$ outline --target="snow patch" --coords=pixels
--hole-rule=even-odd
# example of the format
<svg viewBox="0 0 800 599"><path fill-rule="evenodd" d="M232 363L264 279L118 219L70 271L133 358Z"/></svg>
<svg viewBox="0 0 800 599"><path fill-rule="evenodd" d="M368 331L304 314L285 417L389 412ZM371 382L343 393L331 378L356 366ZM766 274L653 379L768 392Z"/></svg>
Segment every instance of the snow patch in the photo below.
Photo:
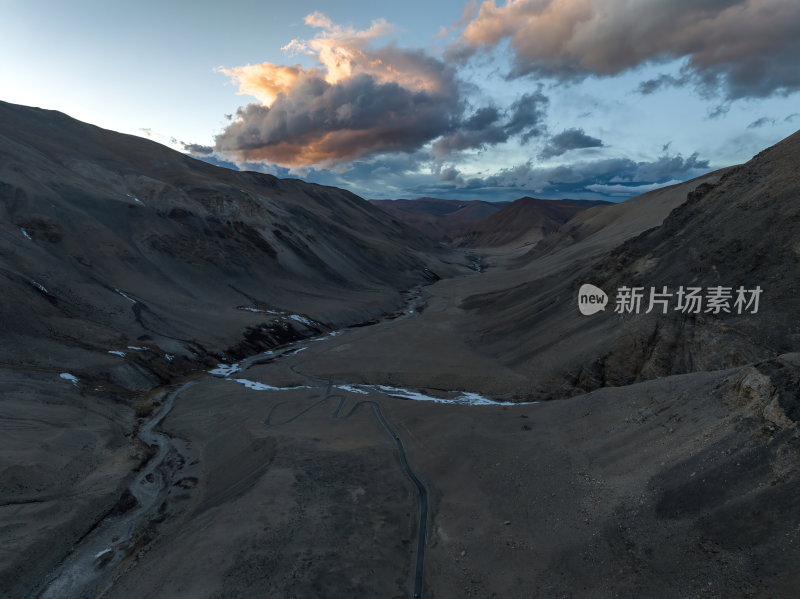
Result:
<svg viewBox="0 0 800 599"><path fill-rule="evenodd" d="M125 357L126 355L126 353L122 351L116 350L108 350L107 353L110 354L116 355L121 357Z"/></svg>
<svg viewBox="0 0 800 599"><path fill-rule="evenodd" d="M75 376L69 373L65 372L59 375L60 378L72 382L74 386L78 386L79 379Z"/></svg>
<svg viewBox="0 0 800 599"><path fill-rule="evenodd" d="M357 386L351 385L335 385L334 388L340 389L351 393L367 395L369 394L369 391L363 389Z"/></svg>
<svg viewBox="0 0 800 599"><path fill-rule="evenodd" d="M258 391L284 391L300 389L307 389L311 387L305 386L277 387L247 379L229 379L241 384L250 389Z"/></svg>
<svg viewBox="0 0 800 599"><path fill-rule="evenodd" d="M167 361L172 362L175 356L173 354L165 353L164 356Z"/></svg>
<svg viewBox="0 0 800 599"><path fill-rule="evenodd" d="M240 366L238 363L232 364L228 364L220 363L216 367L208 372L213 375L224 376L228 376L240 370Z"/></svg>
<svg viewBox="0 0 800 599"><path fill-rule="evenodd" d="M430 401L438 403L465 405L505 405L509 406L518 405L528 405L538 403L537 401L531 402L506 402L489 399L479 394L471 392L458 392L460 394L453 398L439 398L430 396L417 392L401 388L385 386L377 386L377 389L390 396L398 397L418 401Z"/></svg>
<svg viewBox="0 0 800 599"><path fill-rule="evenodd" d="M131 194L126 194L127 197L132 199L138 203L144 205L144 203L137 197Z"/></svg>
<svg viewBox="0 0 800 599"><path fill-rule="evenodd" d="M274 310L269 310L259 309L251 307L238 307L239 310L251 312L256 313L263 313L267 314L276 315L281 314L281 312Z"/></svg>
<svg viewBox="0 0 800 599"><path fill-rule="evenodd" d="M25 228L20 228L20 230L24 237L29 240L32 240L32 238Z"/></svg>
<svg viewBox="0 0 800 599"><path fill-rule="evenodd" d="M131 350L142 351L146 351L150 349L148 347L132 346L127 346L127 349Z"/></svg>
<svg viewBox="0 0 800 599"><path fill-rule="evenodd" d="M112 552L112 549L108 548L105 549L100 551L96 554L95 553L94 559L96 559L108 553Z"/></svg>
<svg viewBox="0 0 800 599"><path fill-rule="evenodd" d="M430 396L417 392L405 389L380 385L376 388L387 395L413 400L422 401L445 402L446 400Z"/></svg>
<svg viewBox="0 0 800 599"><path fill-rule="evenodd" d="M33 280L30 280L30 283L35 287L45 294L49 294L48 290L41 284Z"/></svg>
<svg viewBox="0 0 800 599"><path fill-rule="evenodd" d="M313 326L316 324L314 321L300 315L292 314L288 318L309 326Z"/></svg>
<svg viewBox="0 0 800 599"><path fill-rule="evenodd" d="M133 303L137 303L137 301L126 294L119 289L115 288L115 290L114 291L124 298L128 300Z"/></svg>

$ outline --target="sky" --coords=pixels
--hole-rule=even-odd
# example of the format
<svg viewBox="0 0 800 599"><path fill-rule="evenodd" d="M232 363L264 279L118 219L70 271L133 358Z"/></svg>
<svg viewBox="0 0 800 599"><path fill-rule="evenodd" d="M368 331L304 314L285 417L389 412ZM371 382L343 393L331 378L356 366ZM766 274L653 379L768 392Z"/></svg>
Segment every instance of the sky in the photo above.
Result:
<svg viewBox="0 0 800 599"><path fill-rule="evenodd" d="M495 201L523 197L621 200L722 167L740 163L800 128L800 3L795 0L476 0L319 2L141 0L136 2L0 0L0 100L58 110L101 127L149 138L214 164L343 187L367 198L433 197Z"/></svg>

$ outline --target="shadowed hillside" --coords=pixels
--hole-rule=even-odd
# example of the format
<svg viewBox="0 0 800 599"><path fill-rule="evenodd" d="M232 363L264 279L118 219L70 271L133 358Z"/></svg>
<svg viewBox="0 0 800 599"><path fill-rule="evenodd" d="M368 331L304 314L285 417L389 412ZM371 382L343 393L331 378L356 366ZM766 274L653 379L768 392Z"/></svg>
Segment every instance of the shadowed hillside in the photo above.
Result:
<svg viewBox="0 0 800 599"><path fill-rule="evenodd" d="M590 210L577 217L575 223L545 239L527 257L517 260L515 283L471 298L463 306L481 314L481 342L511 363L530 371L540 395L569 394L610 385L621 385L665 375L730 367L800 349L800 302L797 293L800 222L798 217L800 134L796 134L741 165L610 207ZM728 287L735 291L728 305L732 313L708 314L705 303L698 314L676 310L677 297L666 315L659 308L646 315L649 295L642 301L641 314L614 313L616 290L622 286L676 290L680 287ZM609 293L609 305L603 313L583 317L577 310L577 291L582 283L592 283ZM740 286L748 289L763 288L758 315L735 313L735 292ZM665 212L675 207L659 227L658 206Z"/></svg>
<svg viewBox="0 0 800 599"><path fill-rule="evenodd" d="M383 313L400 303L399 291L435 278L434 272L446 267L431 257L436 250L429 240L347 191L251 172L236 172L208 165L144 139L102 130L57 113L2 103L0 107L0 251L0 264L5 300L2 305L3 361L34 363L74 363L84 351L112 349L145 340L172 354L220 352L243 341L240 329L273 320L268 311L297 312L328 325L359 322ZM42 342L60 345L43 352Z"/></svg>

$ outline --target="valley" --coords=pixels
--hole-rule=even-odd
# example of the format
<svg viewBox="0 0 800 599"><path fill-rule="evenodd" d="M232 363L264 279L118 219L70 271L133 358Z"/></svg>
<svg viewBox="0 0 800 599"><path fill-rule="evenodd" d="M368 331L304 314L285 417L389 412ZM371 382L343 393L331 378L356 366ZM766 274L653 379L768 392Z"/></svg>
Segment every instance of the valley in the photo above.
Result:
<svg viewBox="0 0 800 599"><path fill-rule="evenodd" d="M2 332L0 371L2 595L15 598L450 597L791 597L800 577L800 433L800 348L798 330L797 204L800 133L742 164L614 204L574 205L525 197L489 214L473 208L471 242L459 245L430 236L345 190L214 167L141 139L101 130L55 113L0 103ZM588 318L577 311L577 292L583 282L611 291L625 285L761 285L765 291L759 314L619 314L610 308ZM438 235L456 231L428 216L419 218ZM779 220L783 224L768 237L760 233Z"/></svg>

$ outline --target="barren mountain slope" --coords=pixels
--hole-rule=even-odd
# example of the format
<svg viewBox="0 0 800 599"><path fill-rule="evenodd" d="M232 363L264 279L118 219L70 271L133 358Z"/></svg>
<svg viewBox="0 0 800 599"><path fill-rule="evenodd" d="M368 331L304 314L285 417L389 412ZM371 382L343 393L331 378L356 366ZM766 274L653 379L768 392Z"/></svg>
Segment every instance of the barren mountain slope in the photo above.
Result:
<svg viewBox="0 0 800 599"><path fill-rule="evenodd" d="M514 284L508 271L505 290L495 281L497 291L473 296L462 305L475 312L476 338L490 352L531 374L536 392L548 396L626 383L671 374L729 367L791 351L798 351L800 303L797 292L800 227L799 198L800 134L795 134L741 166L729 170L715 183L703 183L656 228L647 230L599 258L590 259L601 248L580 242L535 258L519 269ZM659 309L648 314L614 314L616 288L642 286L646 294L640 312L646 312L650 287L676 292L680 286L716 287L763 289L758 314L707 314L705 304L698 315L675 310L676 296L666 316ZM583 317L577 310L577 292L582 283L593 283L610 294L606 311ZM592 236L603 237L602 228Z"/></svg>
<svg viewBox="0 0 800 599"><path fill-rule="evenodd" d="M546 236L527 253L520 262L524 262L533 257L539 257L567 247L579 247L584 252L605 251L650 228L659 226L672 210L686 201L687 194L703 183L714 183L731 168L724 168L682 183L666 187L636 196L616 204L605 204L589 208L575 216L553 233Z"/></svg>
<svg viewBox="0 0 800 599"><path fill-rule="evenodd" d="M250 172L239 172L213 167L146 140L99 129L54 112L0 103L0 271L4 284L2 361L42 363L41 339L58 340L61 360L86 350L111 349L143 339L171 353L222 351L243 341L240 329L270 320L270 313L246 311L242 308L296 312L327 324L363 321L400 304L399 290L436 278L433 272L448 268L432 256L437 250L421 235L391 220L385 213L346 191Z"/></svg>

